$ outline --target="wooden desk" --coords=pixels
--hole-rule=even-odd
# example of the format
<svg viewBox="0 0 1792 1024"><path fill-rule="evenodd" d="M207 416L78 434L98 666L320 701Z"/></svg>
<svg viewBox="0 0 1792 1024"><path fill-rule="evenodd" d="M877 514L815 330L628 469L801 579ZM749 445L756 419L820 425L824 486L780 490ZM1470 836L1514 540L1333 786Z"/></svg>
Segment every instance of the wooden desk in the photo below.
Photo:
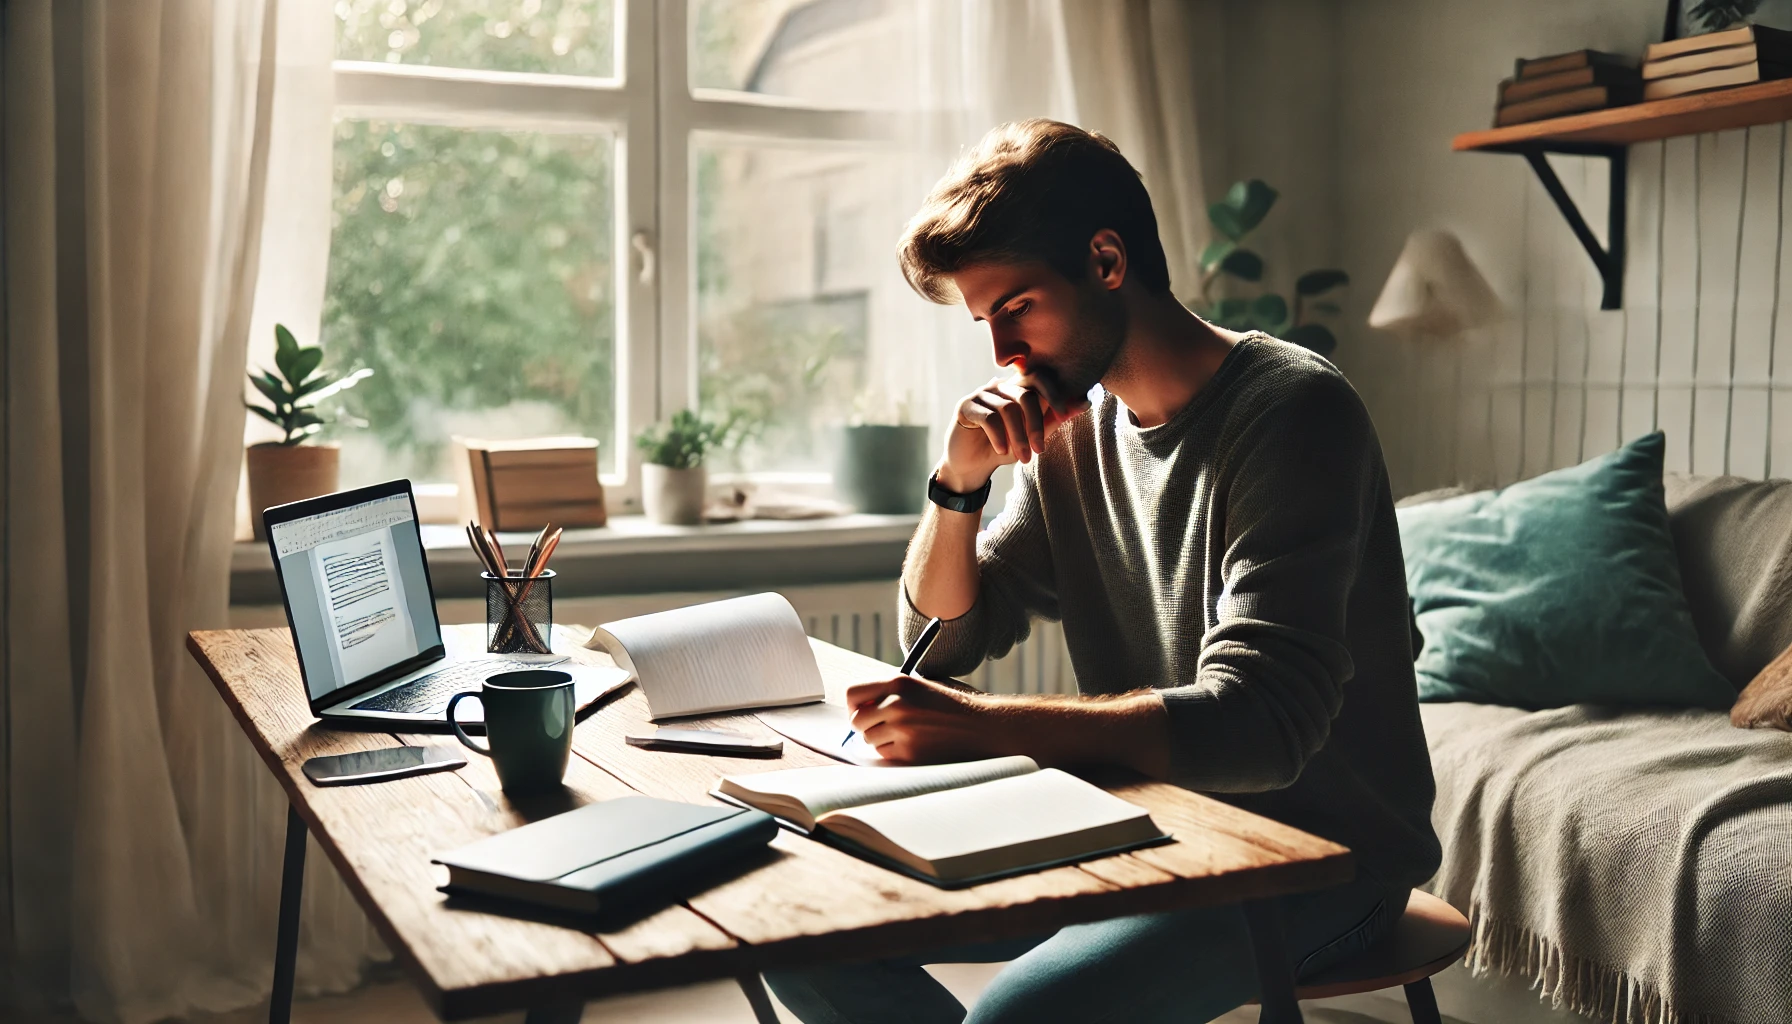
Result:
<svg viewBox="0 0 1792 1024"><path fill-rule="evenodd" d="M1351 879L1354 867L1345 848L1171 785L1142 781L1112 786L1114 792L1147 808L1176 843L953 891L939 890L786 831L758 867L617 931L593 932L451 906L438 889L446 870L429 862L434 854L587 802L638 793L699 803L721 775L836 762L789 742L779 760L697 756L643 750L624 744L626 731L647 721L646 701L633 685L599 705L578 727L564 795L537 801L515 801L502 793L489 761L471 754L467 768L371 785L319 788L301 774L310 757L391 746L396 741L455 744L452 736L420 737L322 727L309 713L287 629L193 632L188 645L287 794L290 806L271 1020L284 1021L289 1010L306 830L314 835L429 1004L446 1021L527 1008L530 1022L575 1021L584 999L721 978L738 978L761 1021L776 1022L758 974L764 968L872 958L979 940L1035 934L1075 923L1196 906L1245 903L1264 981L1264 1020L1299 1021L1272 897L1328 887ZM889 677L892 666L812 640L830 695L853 683ZM714 716L730 729L765 730L752 715ZM579 649L575 659L608 665L607 655Z"/></svg>

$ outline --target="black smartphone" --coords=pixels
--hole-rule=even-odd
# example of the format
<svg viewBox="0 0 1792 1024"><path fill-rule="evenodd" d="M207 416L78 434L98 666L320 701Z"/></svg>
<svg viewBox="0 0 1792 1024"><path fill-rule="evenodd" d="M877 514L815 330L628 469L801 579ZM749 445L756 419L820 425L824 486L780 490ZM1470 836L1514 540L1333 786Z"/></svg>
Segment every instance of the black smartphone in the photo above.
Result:
<svg viewBox="0 0 1792 1024"><path fill-rule="evenodd" d="M302 770L313 783L319 786L353 784L388 780L435 771L455 769L466 765L466 758L456 749L440 746L401 746L346 754L315 757L304 763Z"/></svg>
<svg viewBox="0 0 1792 1024"><path fill-rule="evenodd" d="M629 745L660 750L740 756L774 757L781 754L783 741L776 739L756 739L742 734L727 731L686 728L662 728L652 733L630 734L625 738Z"/></svg>

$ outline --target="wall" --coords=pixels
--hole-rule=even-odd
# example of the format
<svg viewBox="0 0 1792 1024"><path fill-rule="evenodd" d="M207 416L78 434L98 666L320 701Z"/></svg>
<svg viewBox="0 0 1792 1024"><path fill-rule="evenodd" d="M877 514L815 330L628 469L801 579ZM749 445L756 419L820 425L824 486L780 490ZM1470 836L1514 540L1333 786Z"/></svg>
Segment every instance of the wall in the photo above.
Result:
<svg viewBox="0 0 1792 1024"><path fill-rule="evenodd" d="M1355 0L1337 5L1336 87L1309 102L1337 119L1337 254L1357 282L1347 303L1348 325L1337 359L1362 392L1376 420L1399 494L1455 482L1504 483L1596 455L1658 426L1668 433L1670 470L1792 476L1792 307L1792 261L1781 260L1788 136L1780 124L1637 146L1630 149L1628 245L1624 309L1599 311L1599 282L1590 262L1524 161L1516 156L1451 152L1452 135L1489 124L1497 80L1511 73L1511 58L1588 46L1636 55L1659 34L1662 5L1631 0L1525 1L1500 5ZM1361 326L1409 230L1439 226L1456 233L1511 311L1506 322L1453 338L1408 342ZM1557 157L1553 165L1602 238L1607 194L1603 160ZM1273 153L1274 125L1265 125L1255 147Z"/></svg>

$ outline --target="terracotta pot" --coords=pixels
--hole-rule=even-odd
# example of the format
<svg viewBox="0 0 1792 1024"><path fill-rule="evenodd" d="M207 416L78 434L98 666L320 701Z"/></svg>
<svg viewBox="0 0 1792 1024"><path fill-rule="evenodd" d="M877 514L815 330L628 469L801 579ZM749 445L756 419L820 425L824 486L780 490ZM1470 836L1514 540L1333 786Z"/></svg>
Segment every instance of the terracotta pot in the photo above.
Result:
<svg viewBox="0 0 1792 1024"><path fill-rule="evenodd" d="M247 450L247 465L252 523L256 539L265 538L261 512L270 507L331 493L339 489L339 469L340 447L335 444L311 444L284 446L273 442L250 446Z"/></svg>
<svg viewBox="0 0 1792 1024"><path fill-rule="evenodd" d="M656 522L675 525L696 525L701 522L707 479L706 467L701 466L683 469L648 463L643 465L642 496L645 515Z"/></svg>

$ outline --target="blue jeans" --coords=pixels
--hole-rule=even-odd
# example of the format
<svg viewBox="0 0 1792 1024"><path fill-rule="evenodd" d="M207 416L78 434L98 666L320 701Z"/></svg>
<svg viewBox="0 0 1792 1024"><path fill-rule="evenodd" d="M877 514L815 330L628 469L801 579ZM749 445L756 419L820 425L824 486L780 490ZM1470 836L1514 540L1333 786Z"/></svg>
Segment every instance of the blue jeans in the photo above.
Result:
<svg viewBox="0 0 1792 1024"><path fill-rule="evenodd" d="M764 979L778 998L806 1024L934 1024L1034 1022L1175 1022L1179 1024L1208 1021L1257 997L1258 982L1245 920L1240 907L1230 906L1136 916L1068 927L1052 935L974 944L875 962L767 972ZM1366 950L1400 917L1410 893L1362 881L1329 890L1283 900L1287 947L1299 977L1307 977ZM931 963L989 963L1009 961L968 1014L955 998L922 968Z"/></svg>

